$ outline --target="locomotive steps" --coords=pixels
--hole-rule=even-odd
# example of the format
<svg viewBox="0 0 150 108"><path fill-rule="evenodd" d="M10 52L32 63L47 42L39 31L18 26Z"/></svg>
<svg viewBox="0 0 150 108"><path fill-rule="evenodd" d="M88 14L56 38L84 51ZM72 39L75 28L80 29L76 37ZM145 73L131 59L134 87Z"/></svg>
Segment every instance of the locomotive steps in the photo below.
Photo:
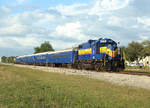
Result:
<svg viewBox="0 0 150 108"><path fill-rule="evenodd" d="M24 65L14 64L4 64L7 65L13 65L19 67L26 67L28 68L41 70L47 72L55 72L63 74L72 75L80 75L85 76L91 78L95 78L100 80L107 81L118 85L127 86L125 85L130 86L137 87L146 89L150 90L150 77L146 76L133 75L125 74L110 73L106 72L99 72L83 70L72 69L62 68L47 67L41 66Z"/></svg>

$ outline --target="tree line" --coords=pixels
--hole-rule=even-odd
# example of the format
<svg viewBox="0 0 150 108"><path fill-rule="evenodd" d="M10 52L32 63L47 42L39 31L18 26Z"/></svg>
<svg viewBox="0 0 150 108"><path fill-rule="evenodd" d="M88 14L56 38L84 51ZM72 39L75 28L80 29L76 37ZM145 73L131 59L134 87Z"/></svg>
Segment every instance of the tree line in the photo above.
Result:
<svg viewBox="0 0 150 108"><path fill-rule="evenodd" d="M1 58L1 62L6 63L14 63L16 58L15 56L8 57L4 56L2 57Z"/></svg>
<svg viewBox="0 0 150 108"><path fill-rule="evenodd" d="M124 58L128 61L130 62L137 61L147 56L150 56L150 41L149 40L145 40L141 42L134 41L130 42L127 47L123 46L120 47L120 48L124 53Z"/></svg>

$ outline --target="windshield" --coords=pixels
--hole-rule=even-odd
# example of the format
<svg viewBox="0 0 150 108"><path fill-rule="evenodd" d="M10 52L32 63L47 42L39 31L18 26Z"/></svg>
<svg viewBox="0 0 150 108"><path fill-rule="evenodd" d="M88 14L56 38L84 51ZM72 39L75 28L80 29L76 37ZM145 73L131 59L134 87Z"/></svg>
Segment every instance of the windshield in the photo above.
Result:
<svg viewBox="0 0 150 108"><path fill-rule="evenodd" d="M98 48L101 47L106 47L107 45L108 49L110 47L116 48L117 46L117 44L115 43L97 43L96 47Z"/></svg>
<svg viewBox="0 0 150 108"><path fill-rule="evenodd" d="M111 45L115 48L117 47L117 44L115 44Z"/></svg>
<svg viewBox="0 0 150 108"><path fill-rule="evenodd" d="M113 46L111 47L115 48L117 47L117 44L113 43L108 43L107 46L109 47Z"/></svg>
<svg viewBox="0 0 150 108"><path fill-rule="evenodd" d="M101 43L100 46L101 47L107 46L107 44L105 43Z"/></svg>

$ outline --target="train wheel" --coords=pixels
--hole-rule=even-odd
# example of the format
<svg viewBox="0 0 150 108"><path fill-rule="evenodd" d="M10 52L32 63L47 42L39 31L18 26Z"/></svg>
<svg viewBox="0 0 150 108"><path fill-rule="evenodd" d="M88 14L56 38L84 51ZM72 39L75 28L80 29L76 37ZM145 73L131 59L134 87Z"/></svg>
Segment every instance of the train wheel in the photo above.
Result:
<svg viewBox="0 0 150 108"><path fill-rule="evenodd" d="M70 70L72 68L72 64L67 64L67 66Z"/></svg>
<svg viewBox="0 0 150 108"><path fill-rule="evenodd" d="M82 70L80 69L82 69L82 64L80 62L78 65L78 69Z"/></svg>
<svg viewBox="0 0 150 108"><path fill-rule="evenodd" d="M95 69L97 72L100 71L100 68L99 64L96 64L95 67Z"/></svg>
<svg viewBox="0 0 150 108"><path fill-rule="evenodd" d="M120 70L120 68L119 67L115 67L111 70L114 72L119 72Z"/></svg>

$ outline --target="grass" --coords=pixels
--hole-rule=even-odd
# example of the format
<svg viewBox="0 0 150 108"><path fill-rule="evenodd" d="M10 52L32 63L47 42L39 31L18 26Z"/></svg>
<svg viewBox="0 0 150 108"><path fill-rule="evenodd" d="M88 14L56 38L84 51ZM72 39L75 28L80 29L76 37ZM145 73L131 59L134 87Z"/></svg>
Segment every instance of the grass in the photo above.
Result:
<svg viewBox="0 0 150 108"><path fill-rule="evenodd" d="M127 69L129 70L125 70L125 72L135 72L146 73L150 73L150 70L141 70L143 69L139 70Z"/></svg>
<svg viewBox="0 0 150 108"><path fill-rule="evenodd" d="M43 72L38 70L34 70L26 68L15 67L11 66L0 65L0 108L150 108L150 91L143 89L136 88L125 86L119 86L115 85L105 82L80 76L64 75L63 74Z"/></svg>
<svg viewBox="0 0 150 108"><path fill-rule="evenodd" d="M146 67L140 68L137 66L133 66L135 67L127 67L125 70L125 72L137 72L146 73L150 73L150 67Z"/></svg>

